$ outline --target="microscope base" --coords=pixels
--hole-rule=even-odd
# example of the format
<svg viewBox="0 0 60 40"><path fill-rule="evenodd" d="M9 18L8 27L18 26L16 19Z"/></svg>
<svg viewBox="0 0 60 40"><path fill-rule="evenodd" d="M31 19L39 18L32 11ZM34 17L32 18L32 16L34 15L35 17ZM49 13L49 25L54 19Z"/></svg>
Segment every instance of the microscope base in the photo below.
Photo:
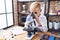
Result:
<svg viewBox="0 0 60 40"><path fill-rule="evenodd" d="M37 34L33 35L30 37L26 37L26 40L30 40Z"/></svg>

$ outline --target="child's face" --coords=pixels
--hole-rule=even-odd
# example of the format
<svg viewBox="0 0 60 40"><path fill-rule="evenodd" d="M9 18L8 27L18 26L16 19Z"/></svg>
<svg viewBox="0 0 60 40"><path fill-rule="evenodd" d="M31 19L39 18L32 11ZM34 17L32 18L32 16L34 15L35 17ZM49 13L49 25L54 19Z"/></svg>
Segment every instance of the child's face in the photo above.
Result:
<svg viewBox="0 0 60 40"><path fill-rule="evenodd" d="M36 14L39 18L41 10L41 9L42 8L38 7L35 9L35 13L36 12L38 13Z"/></svg>

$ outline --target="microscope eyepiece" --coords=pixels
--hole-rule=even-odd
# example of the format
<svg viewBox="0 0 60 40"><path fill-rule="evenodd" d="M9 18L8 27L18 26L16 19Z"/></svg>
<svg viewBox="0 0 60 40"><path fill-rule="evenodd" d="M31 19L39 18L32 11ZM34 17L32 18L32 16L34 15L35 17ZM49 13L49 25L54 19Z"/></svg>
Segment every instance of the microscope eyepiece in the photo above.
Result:
<svg viewBox="0 0 60 40"><path fill-rule="evenodd" d="M32 16L34 20L35 16L36 15L33 15L38 13L36 12L33 13L32 11L31 17Z"/></svg>

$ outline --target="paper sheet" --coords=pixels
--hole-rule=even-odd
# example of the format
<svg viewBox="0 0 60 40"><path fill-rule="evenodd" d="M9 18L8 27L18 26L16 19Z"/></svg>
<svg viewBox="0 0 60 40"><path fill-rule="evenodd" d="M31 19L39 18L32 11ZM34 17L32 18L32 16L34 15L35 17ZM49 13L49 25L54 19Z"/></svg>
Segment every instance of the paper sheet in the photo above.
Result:
<svg viewBox="0 0 60 40"><path fill-rule="evenodd" d="M14 35L16 35L21 34L26 32L22 30L24 29L20 27L14 27L16 28L12 28L11 31L13 34Z"/></svg>

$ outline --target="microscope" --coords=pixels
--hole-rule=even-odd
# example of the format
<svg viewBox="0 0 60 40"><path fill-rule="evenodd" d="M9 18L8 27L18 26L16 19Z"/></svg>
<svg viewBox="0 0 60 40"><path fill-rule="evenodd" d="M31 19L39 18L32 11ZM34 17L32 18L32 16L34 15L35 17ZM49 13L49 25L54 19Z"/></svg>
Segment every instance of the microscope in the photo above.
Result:
<svg viewBox="0 0 60 40"><path fill-rule="evenodd" d="M30 31L31 33L32 29L35 35L35 30L36 32L35 27L36 27L35 16L34 14L36 14L36 12L31 14L32 18L32 20L25 22L25 27L27 27L22 30L24 30L29 32ZM26 30L26 29L27 29L28 30Z"/></svg>
<svg viewBox="0 0 60 40"><path fill-rule="evenodd" d="M28 37L25 39L30 40L37 34L37 33L35 20L35 16L32 12L31 16L34 18L31 20L26 22L25 24L25 28L23 30L28 32L28 34L32 33L34 35L32 37ZM35 13L36 15L36 12Z"/></svg>

